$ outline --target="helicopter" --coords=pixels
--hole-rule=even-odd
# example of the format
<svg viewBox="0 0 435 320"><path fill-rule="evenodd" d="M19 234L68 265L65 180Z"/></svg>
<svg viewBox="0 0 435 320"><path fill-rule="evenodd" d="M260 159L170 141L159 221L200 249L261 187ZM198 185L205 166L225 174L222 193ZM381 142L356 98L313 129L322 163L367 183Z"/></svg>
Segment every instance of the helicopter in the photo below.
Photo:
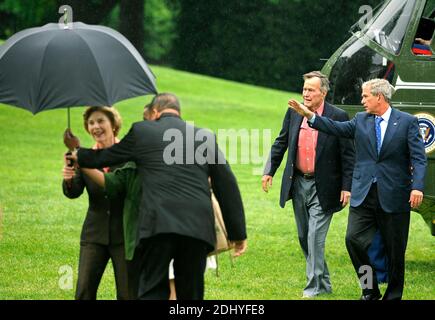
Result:
<svg viewBox="0 0 435 320"><path fill-rule="evenodd" d="M424 200L421 206L415 211L419 212L431 230L431 234L435 237L435 38L435 0L385 0L376 7L371 13L371 19L362 18L350 28L351 36L335 52L327 61L321 71L330 79L330 90L325 100L345 110L352 117L361 110L361 99L362 83L374 78L380 78L388 80L395 89L391 102L391 106L414 115L418 118L420 130L425 146L428 164L425 180Z"/></svg>

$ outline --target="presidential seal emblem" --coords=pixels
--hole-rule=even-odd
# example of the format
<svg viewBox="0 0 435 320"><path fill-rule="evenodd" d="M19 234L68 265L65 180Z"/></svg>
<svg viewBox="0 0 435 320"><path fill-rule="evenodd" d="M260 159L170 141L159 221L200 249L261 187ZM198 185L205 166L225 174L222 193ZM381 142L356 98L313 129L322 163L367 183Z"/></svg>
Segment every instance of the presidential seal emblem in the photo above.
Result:
<svg viewBox="0 0 435 320"><path fill-rule="evenodd" d="M418 118L420 133L423 139L425 147L425 150L426 154L427 154L435 150L435 116L434 118L431 114L425 113L419 113L414 115Z"/></svg>

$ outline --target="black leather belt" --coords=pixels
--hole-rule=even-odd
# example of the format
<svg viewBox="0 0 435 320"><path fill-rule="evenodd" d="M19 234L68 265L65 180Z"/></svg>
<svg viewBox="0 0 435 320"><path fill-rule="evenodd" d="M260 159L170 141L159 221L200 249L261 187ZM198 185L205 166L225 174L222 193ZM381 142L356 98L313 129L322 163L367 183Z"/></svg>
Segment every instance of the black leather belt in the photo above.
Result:
<svg viewBox="0 0 435 320"><path fill-rule="evenodd" d="M304 179L311 180L315 178L315 177L314 173L304 173L298 170L295 170L295 174L296 174L303 177Z"/></svg>

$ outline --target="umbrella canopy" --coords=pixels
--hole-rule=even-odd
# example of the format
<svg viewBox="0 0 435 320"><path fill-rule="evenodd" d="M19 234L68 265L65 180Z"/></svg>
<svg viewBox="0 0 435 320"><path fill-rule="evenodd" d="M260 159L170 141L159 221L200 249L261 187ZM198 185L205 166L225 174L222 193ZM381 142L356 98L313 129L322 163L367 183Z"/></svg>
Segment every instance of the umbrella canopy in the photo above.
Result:
<svg viewBox="0 0 435 320"><path fill-rule="evenodd" d="M118 101L137 96L157 93L155 82L155 77L141 56L134 47L123 35L108 27L89 25L79 22L69 24L69 28L62 28L59 24L51 23L41 27L24 30L12 36L0 48L0 102L26 109L35 114L44 110L74 106L90 105L95 106L111 106Z"/></svg>

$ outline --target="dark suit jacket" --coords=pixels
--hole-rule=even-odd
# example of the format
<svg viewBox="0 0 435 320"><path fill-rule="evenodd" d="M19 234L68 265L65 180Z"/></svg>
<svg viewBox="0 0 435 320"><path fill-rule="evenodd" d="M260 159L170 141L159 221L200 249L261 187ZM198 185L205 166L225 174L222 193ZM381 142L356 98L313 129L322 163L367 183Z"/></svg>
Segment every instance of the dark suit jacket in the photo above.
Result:
<svg viewBox="0 0 435 320"><path fill-rule="evenodd" d="M210 197L208 177L211 177L213 190L221 206L223 216L230 240L242 240L246 239L245 219L242 201L235 177L217 147L215 136L208 131L191 126L174 114L163 114L158 121L143 121L134 124L126 136L117 144L110 148L99 150L79 149L78 154L78 162L81 167L100 167L128 161L134 161L138 169L142 185L142 196L140 208L140 227L138 239L147 238L162 233L174 233L191 237L204 241L209 244L211 251L215 244L214 219ZM198 161L195 157L195 153L206 154L208 158ZM169 160L165 163L164 159Z"/></svg>
<svg viewBox="0 0 435 320"><path fill-rule="evenodd" d="M341 210L340 195L341 190L351 191L351 183L354 158L354 149L353 142L348 139L342 139L319 132L316 149L315 170L315 180L317 193L321 207L325 213L332 213ZM281 163L285 153L288 149L288 155L286 165L282 179L280 201L280 205L283 209L287 200L291 199L292 195L291 191L296 167L296 160L300 127L303 119L299 114L289 108L286 113L280 133L272 146L269 160L263 173L273 176L277 170ZM339 121L344 121L349 120L348 115L342 110L326 102L325 103L323 116Z"/></svg>
<svg viewBox="0 0 435 320"><path fill-rule="evenodd" d="M63 192L65 196L72 199L77 198L81 195L86 187L89 198L89 205L85 220L82 228L81 237L81 241L105 245L114 244L121 244L124 242L123 237L122 211L123 207L123 198L116 198L109 200L105 194L103 189L96 184L88 177L79 170L72 181L71 187L68 187L65 181L63 181ZM115 167L110 168L115 170Z"/></svg>
<svg viewBox="0 0 435 320"><path fill-rule="evenodd" d="M423 191L424 187L424 179L427 163L423 141L419 132L419 127L417 118L409 114L393 108L391 114L380 152L379 157L376 150L376 143L374 115L363 112L359 113L350 121L340 123L323 117L316 117L312 127L328 133L343 137L354 138L356 151L356 157L352 183L351 206L355 207L360 205L366 197L373 182L373 178L377 177L377 188L381 207L386 212L410 212L409 196L412 189Z"/></svg>

